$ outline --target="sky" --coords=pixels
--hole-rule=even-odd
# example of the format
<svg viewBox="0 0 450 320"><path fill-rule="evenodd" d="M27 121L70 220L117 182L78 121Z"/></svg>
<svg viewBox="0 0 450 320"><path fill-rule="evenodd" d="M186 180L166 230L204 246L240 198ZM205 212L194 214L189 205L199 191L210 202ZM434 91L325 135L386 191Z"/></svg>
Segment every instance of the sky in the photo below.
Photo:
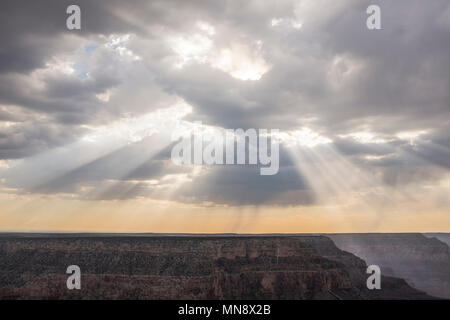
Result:
<svg viewBox="0 0 450 320"><path fill-rule="evenodd" d="M396 0L199 1L186 0L76 1L47 0L43 1L3 1L0 19L0 231L41 231L235 233L400 232L450 232L450 1ZM177 165L171 161L172 133L181 128L194 128L200 124L211 129L279 129L280 165L277 175L262 176L256 165ZM75 3L81 8L81 30L67 30L66 7ZM381 7L381 30L368 30L366 8L372 4Z"/></svg>

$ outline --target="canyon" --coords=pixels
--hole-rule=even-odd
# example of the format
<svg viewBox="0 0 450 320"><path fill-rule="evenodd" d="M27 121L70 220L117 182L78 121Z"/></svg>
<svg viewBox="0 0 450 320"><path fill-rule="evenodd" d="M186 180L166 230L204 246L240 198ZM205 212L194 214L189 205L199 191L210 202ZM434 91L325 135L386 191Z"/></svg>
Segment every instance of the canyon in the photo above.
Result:
<svg viewBox="0 0 450 320"><path fill-rule="evenodd" d="M368 264L378 265L381 269L382 274L393 277L403 278L410 286L426 292L431 295L442 298L450 299L450 249L447 242L450 238L447 234L421 234L417 233L403 234L382 234L342 234L328 235L340 249L350 252L364 260Z"/></svg>
<svg viewBox="0 0 450 320"><path fill-rule="evenodd" d="M407 281L383 272L381 278L381 290L368 290L366 284L366 262L352 253L339 249L332 240L333 236L317 235L206 235L106 234L0 234L0 299L339 299L434 299L432 295L412 287ZM66 268L70 265L78 265L81 270L81 290L68 290L66 286Z"/></svg>

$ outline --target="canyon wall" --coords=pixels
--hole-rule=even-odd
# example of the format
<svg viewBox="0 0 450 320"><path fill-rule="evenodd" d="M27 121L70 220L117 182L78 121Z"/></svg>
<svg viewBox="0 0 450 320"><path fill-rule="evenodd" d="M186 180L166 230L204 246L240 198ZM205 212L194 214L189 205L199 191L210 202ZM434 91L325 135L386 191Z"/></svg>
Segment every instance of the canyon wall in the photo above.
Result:
<svg viewBox="0 0 450 320"><path fill-rule="evenodd" d="M196 236L182 237L178 236L46 235L1 235L0 240L0 299L7 299L428 299L432 297L409 286L404 280L390 277L382 277L383 290L367 290L366 283L365 262L352 254L339 250L327 236L250 236L206 237ZM81 269L81 290L67 290L65 269L70 265L78 265Z"/></svg>
<svg viewBox="0 0 450 320"><path fill-rule="evenodd" d="M433 296L450 299L450 249L447 244L433 237L427 237L421 234L417 233L415 234L340 234L328 235L340 249L347 251L363 259L368 264L378 265L381 269L383 275L402 278L406 280L408 284Z"/></svg>

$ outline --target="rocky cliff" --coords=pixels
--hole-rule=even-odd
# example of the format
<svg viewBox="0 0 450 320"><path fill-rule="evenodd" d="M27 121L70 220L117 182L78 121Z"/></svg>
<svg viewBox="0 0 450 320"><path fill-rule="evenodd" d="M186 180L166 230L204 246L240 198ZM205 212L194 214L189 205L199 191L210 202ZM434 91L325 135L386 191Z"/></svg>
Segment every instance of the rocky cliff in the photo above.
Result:
<svg viewBox="0 0 450 320"><path fill-rule="evenodd" d="M328 235L336 244L341 249L347 251L365 260L366 264L374 264L380 266L383 275L404 278L408 284L433 296L450 299L450 249L447 244L433 237L427 237L421 234L337 234L335 235Z"/></svg>
<svg viewBox="0 0 450 320"><path fill-rule="evenodd" d="M429 238L435 238L445 243L449 246L450 246L450 234L448 233L425 233L423 235Z"/></svg>
<svg viewBox="0 0 450 320"><path fill-rule="evenodd" d="M0 239L0 298L9 299L35 298L42 299L388 299L392 298L407 299L429 299L427 295L410 287L401 279L384 277L382 290L367 290L366 285L365 262L349 253L339 250L329 238L322 236L231 236L186 237L172 236L148 236L34 235L2 235ZM65 269L70 265L78 265L81 269L81 290L67 290Z"/></svg>

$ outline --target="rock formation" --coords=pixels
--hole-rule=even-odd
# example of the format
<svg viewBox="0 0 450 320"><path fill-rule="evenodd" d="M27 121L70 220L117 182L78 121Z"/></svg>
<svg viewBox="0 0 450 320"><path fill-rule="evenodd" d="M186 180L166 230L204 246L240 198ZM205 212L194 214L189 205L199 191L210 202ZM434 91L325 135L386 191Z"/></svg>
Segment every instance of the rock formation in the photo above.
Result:
<svg viewBox="0 0 450 320"><path fill-rule="evenodd" d="M0 239L0 298L5 299L300 299L427 299L432 297L410 287L404 280L388 277L382 277L382 290L367 290L366 285L366 263L352 254L339 250L330 239L324 236L139 236L121 235L2 235ZM81 268L81 290L68 290L66 286L66 267L75 264Z"/></svg>
<svg viewBox="0 0 450 320"><path fill-rule="evenodd" d="M397 277L405 279L409 285L433 296L450 299L450 249L447 244L435 238L430 238L418 233L416 234L342 234L328 235L336 244L341 249L347 251L361 258L368 264L374 264L379 266L383 275Z"/></svg>

